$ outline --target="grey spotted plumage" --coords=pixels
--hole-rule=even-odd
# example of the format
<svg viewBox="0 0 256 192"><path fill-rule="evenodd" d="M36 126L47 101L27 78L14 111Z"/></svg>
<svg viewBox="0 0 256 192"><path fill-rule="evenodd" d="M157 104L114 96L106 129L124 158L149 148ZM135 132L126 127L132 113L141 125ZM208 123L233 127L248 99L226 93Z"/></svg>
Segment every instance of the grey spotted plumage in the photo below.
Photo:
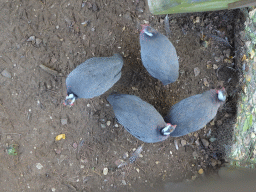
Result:
<svg viewBox="0 0 256 192"><path fill-rule="evenodd" d="M168 138L169 135L176 127L166 123L163 118L155 108L151 105L138 97L133 95L119 94L114 94L109 96L108 96L107 100L111 105L114 111L116 117L119 123L123 125L126 130L135 137L140 140L147 143L154 143L163 141Z"/></svg>
<svg viewBox="0 0 256 192"><path fill-rule="evenodd" d="M221 105L225 102L226 98L225 94L225 90L224 88L220 90L212 89L207 91L201 94L195 95L184 99L172 106L165 119L166 122L177 125L176 129L169 135L172 137L177 137L181 136L197 131L201 129L216 116L218 110Z"/></svg>
<svg viewBox="0 0 256 192"><path fill-rule="evenodd" d="M144 25L140 33L141 58L144 66L146 68L150 75L159 80L165 85L175 82L179 76L179 65L178 58L175 47L173 45L166 36L165 36L149 26Z"/></svg>
<svg viewBox="0 0 256 192"><path fill-rule="evenodd" d="M121 75L121 71L123 64L123 59L120 54L115 54L111 57L94 57L87 60L83 63L78 66L70 73L66 79L66 85L67 91L66 104L68 105L72 104L78 98L85 98L87 99L99 96L106 92L108 90L120 79Z"/></svg>

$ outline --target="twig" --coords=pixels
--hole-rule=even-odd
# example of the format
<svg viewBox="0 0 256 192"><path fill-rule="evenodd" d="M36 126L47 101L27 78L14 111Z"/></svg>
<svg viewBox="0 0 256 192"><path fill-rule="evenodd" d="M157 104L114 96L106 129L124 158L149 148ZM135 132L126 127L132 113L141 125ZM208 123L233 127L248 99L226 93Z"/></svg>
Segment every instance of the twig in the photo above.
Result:
<svg viewBox="0 0 256 192"><path fill-rule="evenodd" d="M97 174L101 177L101 174L93 170L93 172Z"/></svg>

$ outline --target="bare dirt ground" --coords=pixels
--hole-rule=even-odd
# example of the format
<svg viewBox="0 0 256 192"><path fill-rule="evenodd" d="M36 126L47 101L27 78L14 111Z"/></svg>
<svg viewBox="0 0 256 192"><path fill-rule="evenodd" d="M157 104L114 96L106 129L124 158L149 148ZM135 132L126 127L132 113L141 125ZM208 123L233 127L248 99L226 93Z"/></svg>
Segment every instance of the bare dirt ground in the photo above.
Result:
<svg viewBox="0 0 256 192"><path fill-rule="evenodd" d="M140 24L147 23L165 35L164 16L155 16L151 15L144 0L127 1L93 0L81 1L43 0L19 1L5 0L0 3L1 32L0 37L0 94L0 185L1 191L138 191L138 187L154 191L157 184L167 179L173 182L188 179L194 179L199 176L198 172L201 168L206 173L215 169L223 163L222 159L224 154L215 149L216 143L208 141L212 138L219 138L218 129L224 129L229 126L236 113L235 90L238 81L233 58L235 49L233 40L235 27L235 22L239 22L239 10L204 13L169 15L171 33L168 37L176 48L180 64L180 76L178 81L166 87L147 73L140 60L139 32ZM131 155L134 149L143 143L131 135L115 120L113 112L106 99L107 95L114 91L121 93L134 94L153 105L164 116L172 105L185 98L222 85L225 86L229 95L227 102L220 110L217 118L200 131L180 138L171 138L156 144L145 144L140 158L133 164L117 169L118 163ZM94 56L112 56L115 52L124 55L124 65L120 81L110 90L100 97L87 100L79 98L71 108L63 106L62 103L66 95L65 78L77 65ZM63 75L54 76L41 69L38 65L44 65L55 70ZM18 155L9 155L6 149L12 145L16 146ZM213 34L223 39L227 37L231 47L221 40L206 34ZM65 134L66 138L56 142L55 137L60 134ZM174 140L178 142L179 150L174 146ZM108 174L103 174L103 168L108 168ZM201 71L195 77L195 71Z"/></svg>

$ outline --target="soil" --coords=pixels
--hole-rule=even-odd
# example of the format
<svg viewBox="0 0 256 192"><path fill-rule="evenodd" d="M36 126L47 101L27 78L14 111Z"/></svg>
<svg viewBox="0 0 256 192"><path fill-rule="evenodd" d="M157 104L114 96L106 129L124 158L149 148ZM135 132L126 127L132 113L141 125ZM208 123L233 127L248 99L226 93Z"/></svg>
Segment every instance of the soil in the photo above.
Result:
<svg viewBox="0 0 256 192"><path fill-rule="evenodd" d="M169 180L173 182L200 177L199 170L203 169L205 173L215 170L223 163L224 150L219 151L219 145L205 142L218 136L218 129L229 127L236 115L236 104L235 100L238 78L236 67L234 63L235 49L233 40L236 23L241 21L238 10L201 13L169 15L171 34L167 36L176 48L180 65L180 76L176 82L168 86L164 86L157 80L150 76L141 63L139 37L140 24L148 23L160 32L166 35L163 16L153 16L149 11L145 0L128 1L124 0L112 1L105 0L71 1L54 0L10 1L0 2L1 11L0 58L0 71L10 72L11 78L3 72L0 76L0 127L0 160L0 183L1 191L136 191L140 188L154 191L162 181ZM112 110L105 98L112 92L116 92L136 95L151 104L164 116L172 105L185 98L224 85L229 96L225 105L221 107L216 118L203 129L199 131L180 138L171 138L156 144L144 144L141 156L132 164L117 169L117 164L132 154L143 143L128 133L116 120ZM66 96L65 77L77 66L90 57L111 56L115 53L121 53L125 59L121 79L104 95L91 99L78 99L72 107L66 107L62 103ZM40 68L42 64L54 70L59 74L55 76ZM13 146L18 154L7 154L7 149ZM54 138L60 134L65 134L66 138L58 141ZM194 70L196 66L200 71L199 75L195 76ZM107 175L102 174L104 167L108 169ZM178 151L174 143L174 139L178 144ZM227 45L225 37L231 46Z"/></svg>

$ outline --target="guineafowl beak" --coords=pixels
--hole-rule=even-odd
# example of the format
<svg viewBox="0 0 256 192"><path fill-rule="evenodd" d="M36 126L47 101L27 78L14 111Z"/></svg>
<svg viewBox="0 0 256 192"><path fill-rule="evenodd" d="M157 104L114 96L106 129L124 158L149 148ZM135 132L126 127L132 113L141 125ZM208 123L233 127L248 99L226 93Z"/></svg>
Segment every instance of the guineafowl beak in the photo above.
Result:
<svg viewBox="0 0 256 192"><path fill-rule="evenodd" d="M172 125L169 123L167 123L167 126L162 129L160 130L162 131L160 131L163 136L168 136L169 135L175 130L176 126L177 125Z"/></svg>
<svg viewBox="0 0 256 192"><path fill-rule="evenodd" d="M70 94L68 95L67 95L64 103L62 103L66 106L67 105L68 106L72 106L76 98L75 98L74 94Z"/></svg>

